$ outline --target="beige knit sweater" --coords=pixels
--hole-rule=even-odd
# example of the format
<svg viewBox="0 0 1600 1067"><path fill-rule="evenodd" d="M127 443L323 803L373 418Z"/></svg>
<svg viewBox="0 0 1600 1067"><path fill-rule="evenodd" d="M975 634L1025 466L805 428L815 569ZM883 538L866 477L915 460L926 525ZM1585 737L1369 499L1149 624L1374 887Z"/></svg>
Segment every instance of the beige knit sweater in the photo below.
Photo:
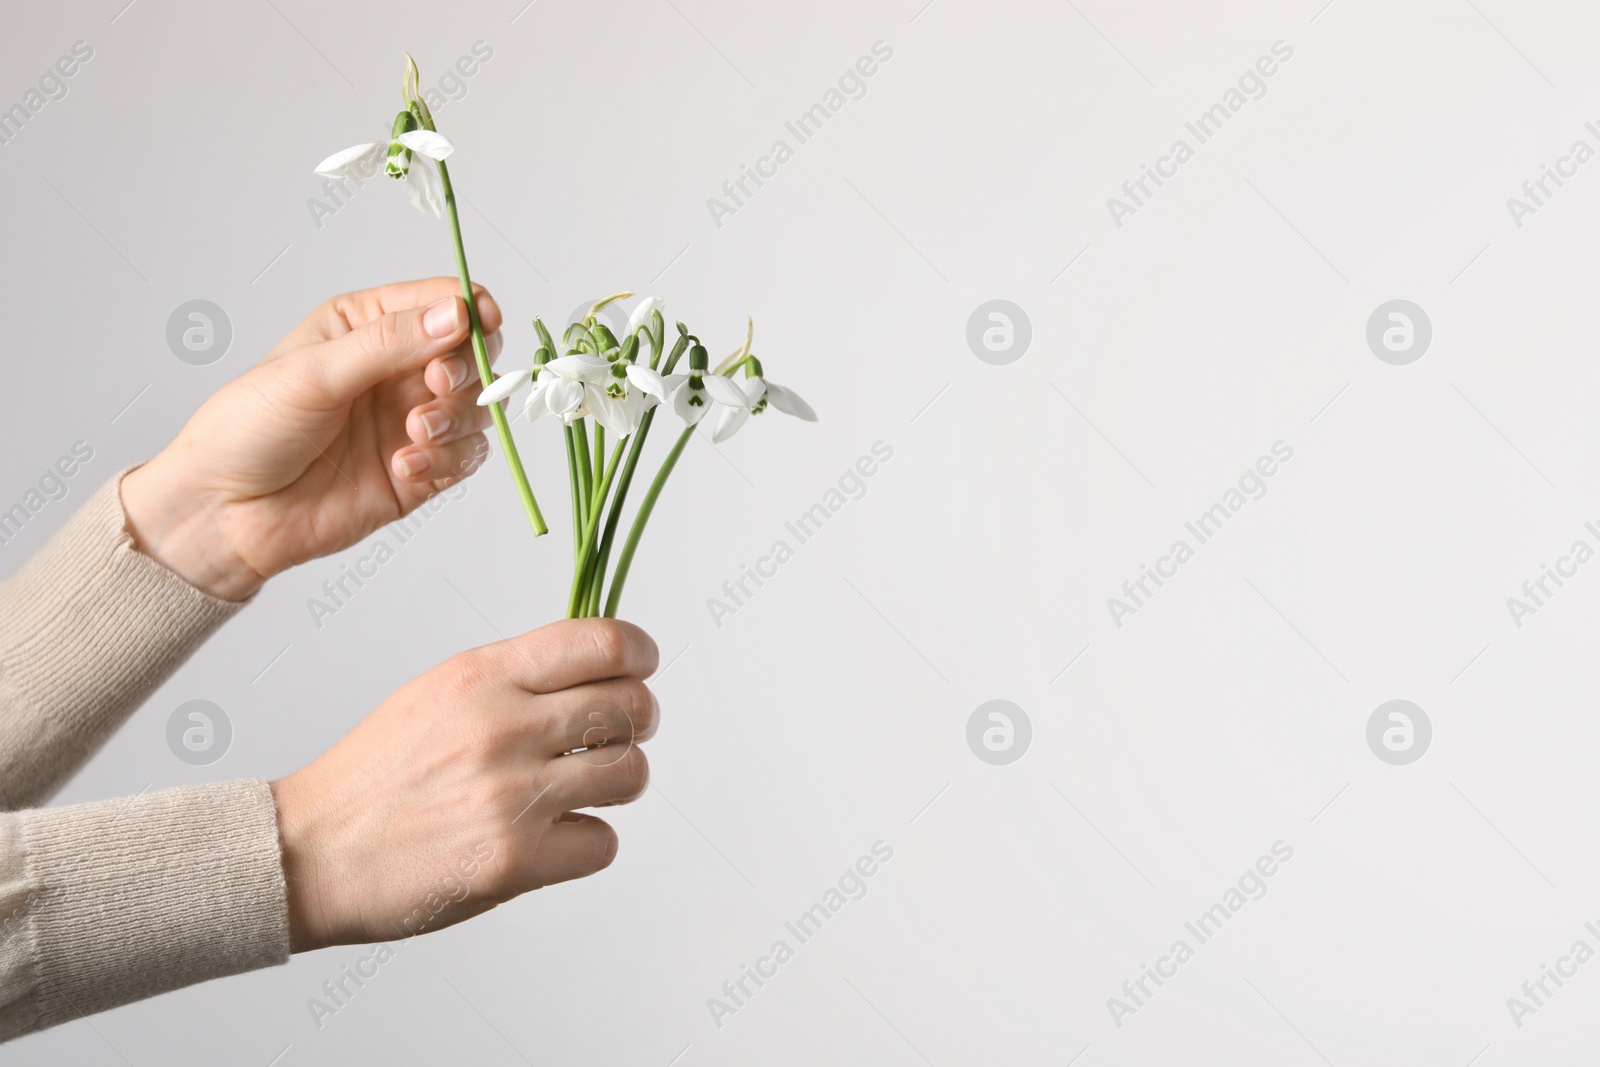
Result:
<svg viewBox="0 0 1600 1067"><path fill-rule="evenodd" d="M273 798L264 779L179 788L99 803L22 810L52 795L203 641L242 606L211 598L136 549L127 531L119 495L120 474L100 489L31 560L0 586L0 1041L193 983L286 961L289 954L286 895Z"/></svg>

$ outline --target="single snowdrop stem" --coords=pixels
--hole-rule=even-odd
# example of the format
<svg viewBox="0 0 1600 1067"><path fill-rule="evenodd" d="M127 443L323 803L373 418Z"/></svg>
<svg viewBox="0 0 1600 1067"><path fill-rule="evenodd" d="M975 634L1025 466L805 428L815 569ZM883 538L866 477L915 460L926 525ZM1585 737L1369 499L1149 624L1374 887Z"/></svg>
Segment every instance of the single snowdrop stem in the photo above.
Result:
<svg viewBox="0 0 1600 1067"><path fill-rule="evenodd" d="M563 425L568 465L573 531L573 551L575 565L581 549L581 519L580 495L582 491L575 448L575 434L573 425Z"/></svg>
<svg viewBox="0 0 1600 1067"><path fill-rule="evenodd" d="M587 420L580 418L573 421L572 425L581 481L580 492L580 514L582 511L582 501L586 501L591 494L594 475L590 459Z"/></svg>
<svg viewBox="0 0 1600 1067"><path fill-rule="evenodd" d="M468 309L472 346L481 384L486 388L496 379L490 363L464 248L457 205L447 165L442 159L434 162L439 171L462 295ZM528 480L501 404L492 404L490 410L497 435L526 514L536 536L547 534L548 528ZM416 165L427 166L429 161L419 160Z"/></svg>
<svg viewBox="0 0 1600 1067"><path fill-rule="evenodd" d="M666 482L694 431L693 425L686 426L668 454L640 505L618 561L607 599L604 613L606 617L615 617L620 598L640 539L658 498Z"/></svg>

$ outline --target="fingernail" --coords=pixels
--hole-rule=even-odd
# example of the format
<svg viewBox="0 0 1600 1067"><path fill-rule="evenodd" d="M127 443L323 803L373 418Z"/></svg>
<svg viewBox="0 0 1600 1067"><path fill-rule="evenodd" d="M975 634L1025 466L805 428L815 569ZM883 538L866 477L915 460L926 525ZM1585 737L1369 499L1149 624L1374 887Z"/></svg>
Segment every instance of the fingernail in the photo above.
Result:
<svg viewBox="0 0 1600 1067"><path fill-rule="evenodd" d="M451 392L459 390L466 382L469 372L466 361L457 357L451 357L441 362L441 367L447 378L448 387Z"/></svg>
<svg viewBox="0 0 1600 1067"><path fill-rule="evenodd" d="M414 477L423 473L429 469L431 461L425 452L413 451L402 455L399 462L402 474L406 477Z"/></svg>
<svg viewBox="0 0 1600 1067"><path fill-rule="evenodd" d="M422 321L424 330L429 336L437 339L450 336L457 331L459 323L459 300L453 296L438 301L428 307L425 312Z"/></svg>
<svg viewBox="0 0 1600 1067"><path fill-rule="evenodd" d="M438 409L433 409L423 413L421 418L427 437L431 440L436 439L446 432L450 428L452 420L446 412Z"/></svg>

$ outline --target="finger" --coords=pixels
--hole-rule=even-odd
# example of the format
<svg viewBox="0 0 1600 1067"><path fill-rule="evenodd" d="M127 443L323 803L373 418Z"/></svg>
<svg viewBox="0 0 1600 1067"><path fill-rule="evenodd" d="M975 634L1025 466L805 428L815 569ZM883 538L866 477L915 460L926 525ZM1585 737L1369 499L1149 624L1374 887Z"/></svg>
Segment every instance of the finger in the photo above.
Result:
<svg viewBox="0 0 1600 1067"><path fill-rule="evenodd" d="M488 444L485 435L480 432L440 445L408 446L397 451L391 459L391 469L395 478L402 483L431 486L434 490L441 490L455 484L474 473L488 456Z"/></svg>
<svg viewBox="0 0 1600 1067"><path fill-rule="evenodd" d="M341 337L306 347L286 357L282 364L303 374L320 400L347 401L390 378L423 368L429 361L451 351L468 336L469 322L464 302L457 296L447 296L429 305L384 315Z"/></svg>
<svg viewBox="0 0 1600 1067"><path fill-rule="evenodd" d="M605 753L605 760L596 759L588 752L556 757L547 763L541 782L541 788L548 784L548 791L541 796L541 802L558 810L566 810L629 803L643 794L649 783L648 761L642 750L634 744L621 743L593 750L594 755Z"/></svg>
<svg viewBox="0 0 1600 1067"><path fill-rule="evenodd" d="M420 446L440 446L486 429L491 421L490 409L476 405L476 392L468 392L419 405L407 415L406 432L411 441Z"/></svg>
<svg viewBox="0 0 1600 1067"><path fill-rule="evenodd" d="M645 678L655 672L659 659L656 643L639 627L615 618L566 619L476 650L468 655L485 658L485 666L531 693L551 693L587 683L613 678Z"/></svg>
<svg viewBox="0 0 1600 1067"><path fill-rule="evenodd" d="M429 363L424 372L424 383L435 396L442 397L482 385L474 354L469 342L458 349ZM491 366L496 362L504 344L504 334L496 333L486 337L486 350Z"/></svg>
<svg viewBox="0 0 1600 1067"><path fill-rule="evenodd" d="M456 277L442 276L397 283L340 295L324 302L275 346L263 362L279 358L293 349L326 341L345 335L385 315L426 306L448 296L461 294L459 281ZM473 288L483 330L486 335L499 331L503 322L503 315L497 303L484 286L474 283Z"/></svg>
<svg viewBox="0 0 1600 1067"><path fill-rule="evenodd" d="M606 821L591 815L568 812L543 828L541 841L524 862L517 881L531 889L588 876L608 867L615 857L619 844L616 832Z"/></svg>
<svg viewBox="0 0 1600 1067"><path fill-rule="evenodd" d="M618 745L623 742L642 743L655 735L659 717L659 701L642 680L637 678L621 678L580 686L535 698L538 716L531 739L541 757L553 757L579 749ZM590 763L615 762L618 747L587 754Z"/></svg>

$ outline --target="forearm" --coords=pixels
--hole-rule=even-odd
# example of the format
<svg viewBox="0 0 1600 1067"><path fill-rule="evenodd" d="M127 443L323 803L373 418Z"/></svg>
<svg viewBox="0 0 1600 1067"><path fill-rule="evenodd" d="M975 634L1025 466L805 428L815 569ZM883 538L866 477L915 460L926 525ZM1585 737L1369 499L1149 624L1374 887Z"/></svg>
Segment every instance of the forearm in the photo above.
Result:
<svg viewBox="0 0 1600 1067"><path fill-rule="evenodd" d="M0 1041L181 987L286 961L289 955L288 916L273 798L265 781L249 780L183 788L98 803L0 814Z"/></svg>
<svg viewBox="0 0 1600 1067"><path fill-rule="evenodd" d="M203 641L242 606L202 592L139 548L128 531L118 490L121 474L102 486L44 547L0 586L0 808L13 809L43 801L88 760L110 735Z"/></svg>

